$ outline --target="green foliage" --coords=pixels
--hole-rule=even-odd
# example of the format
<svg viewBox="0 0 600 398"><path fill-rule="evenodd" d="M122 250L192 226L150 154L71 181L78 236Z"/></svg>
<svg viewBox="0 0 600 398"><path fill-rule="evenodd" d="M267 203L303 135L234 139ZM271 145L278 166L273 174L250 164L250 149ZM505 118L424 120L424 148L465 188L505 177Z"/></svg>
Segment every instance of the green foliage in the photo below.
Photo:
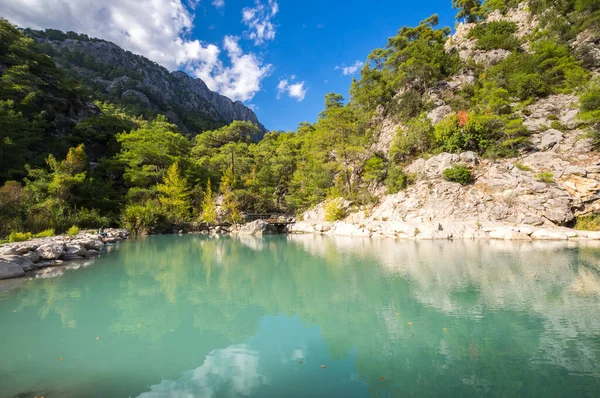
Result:
<svg viewBox="0 0 600 398"><path fill-rule="evenodd" d="M163 213L171 222L180 223L189 219L191 204L189 191L185 177L181 175L178 163L174 163L169 168L162 184L157 184L157 189L159 193L159 200L161 204Z"/></svg>
<svg viewBox="0 0 600 398"><path fill-rule="evenodd" d="M555 182L554 178L554 174L550 172L542 172L535 175L534 178L539 181L542 182L549 184L553 183Z"/></svg>
<svg viewBox="0 0 600 398"><path fill-rule="evenodd" d="M30 240L33 238L32 233L28 232L24 233L20 232L11 232L8 238L8 241L12 243L13 242L20 242Z"/></svg>
<svg viewBox="0 0 600 398"><path fill-rule="evenodd" d="M394 166L389 167L385 183L389 193L392 194L396 193L404 189L413 181L414 177L405 173L401 167L393 165Z"/></svg>
<svg viewBox="0 0 600 398"><path fill-rule="evenodd" d="M404 130L400 129L397 132L390 149L390 156L396 160L403 160L426 152L431 149L433 137L433 128L429 119L424 114L420 117L412 120L406 123Z"/></svg>
<svg viewBox="0 0 600 398"><path fill-rule="evenodd" d="M528 166L520 162L515 162L514 165L516 167L520 170L523 171L531 171L531 168Z"/></svg>
<svg viewBox="0 0 600 398"><path fill-rule="evenodd" d="M77 225L73 225L66 231L67 235L72 237L78 235L80 231L79 227L75 226Z"/></svg>
<svg viewBox="0 0 600 398"><path fill-rule="evenodd" d="M460 20L462 19L468 22L476 22L481 12L481 0L452 0L452 7L460 10L459 11L456 18Z"/></svg>
<svg viewBox="0 0 600 398"><path fill-rule="evenodd" d="M443 178L448 181L456 182L462 185L466 185L470 184L474 182L474 178L471 171L469 167L462 165L453 165L453 166L443 171Z"/></svg>
<svg viewBox="0 0 600 398"><path fill-rule="evenodd" d="M498 64L488 69L483 77L483 82L491 82L496 87L505 89L509 94L522 100L526 100L536 97L542 97L552 93L569 92L580 86L586 81L588 74L579 64L570 51L569 47L549 40L540 40L532 44L533 53L513 53Z"/></svg>
<svg viewBox="0 0 600 398"><path fill-rule="evenodd" d="M383 180L385 176L386 172L385 167L385 163L384 159L380 156L375 155L366 160L364 165L362 177L364 181L368 183L375 182L379 182Z"/></svg>
<svg viewBox="0 0 600 398"><path fill-rule="evenodd" d="M324 204L324 216L326 221L333 222L343 219L346 215L344 204L344 199L339 196L339 192L333 190L329 192L329 197Z"/></svg>
<svg viewBox="0 0 600 398"><path fill-rule="evenodd" d="M35 238L43 238L55 236L55 231L52 227L34 235Z"/></svg>
<svg viewBox="0 0 600 398"><path fill-rule="evenodd" d="M201 208L202 208L202 212L201 217L202 221L211 224L215 224L217 221L217 217L218 215L215 203L214 202L214 195L212 191L211 184L210 180L208 180Z"/></svg>
<svg viewBox="0 0 600 398"><path fill-rule="evenodd" d="M470 150L482 153L496 140L501 136L500 132L503 125L503 120L497 116L483 115L472 113L468 113L466 120L460 120L457 114L448 116L435 126L434 133L436 143L440 150L450 152L458 152L466 150Z"/></svg>
<svg viewBox="0 0 600 398"><path fill-rule="evenodd" d="M458 64L458 56L454 53L447 53L444 49L444 44L451 31L448 27L441 29L433 29L438 23L438 15L434 15L420 23L417 27L402 27L396 36L389 38L385 49L376 49L369 55L366 63L361 73L361 79L353 81L351 89L352 102L368 112L373 112L378 105L388 106L397 104L400 114L404 117L419 114L421 106L415 94L422 94L427 88L456 71ZM391 100L398 91L404 91L404 98L398 103Z"/></svg>
<svg viewBox="0 0 600 398"><path fill-rule="evenodd" d="M577 217L574 229L578 230L591 231L600 231L600 215L596 214L590 215Z"/></svg>
<svg viewBox="0 0 600 398"><path fill-rule="evenodd" d="M136 235L141 235L153 232L156 227L161 216L158 204L152 201L148 201L142 204L131 204L127 205L121 215L121 224L133 234Z"/></svg>
<svg viewBox="0 0 600 398"><path fill-rule="evenodd" d="M518 39L515 35L517 28L516 23L508 21L495 21L487 23L479 23L470 31L468 37L477 39L476 45L477 49L485 50L502 49L511 51L515 51L519 49L520 43Z"/></svg>

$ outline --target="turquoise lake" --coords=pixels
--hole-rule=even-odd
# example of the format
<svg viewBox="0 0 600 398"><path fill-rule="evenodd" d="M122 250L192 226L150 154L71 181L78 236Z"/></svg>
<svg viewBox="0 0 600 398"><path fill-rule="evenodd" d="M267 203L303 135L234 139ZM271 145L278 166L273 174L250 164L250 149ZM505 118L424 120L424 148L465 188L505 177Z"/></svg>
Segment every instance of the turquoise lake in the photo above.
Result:
<svg viewBox="0 0 600 398"><path fill-rule="evenodd" d="M0 284L0 397L371 397L600 397L600 246L559 242L513 243L498 241L465 242L461 241L424 242L308 236L220 237L188 236L158 236L122 242L98 259L55 269L44 278L6 281Z"/></svg>

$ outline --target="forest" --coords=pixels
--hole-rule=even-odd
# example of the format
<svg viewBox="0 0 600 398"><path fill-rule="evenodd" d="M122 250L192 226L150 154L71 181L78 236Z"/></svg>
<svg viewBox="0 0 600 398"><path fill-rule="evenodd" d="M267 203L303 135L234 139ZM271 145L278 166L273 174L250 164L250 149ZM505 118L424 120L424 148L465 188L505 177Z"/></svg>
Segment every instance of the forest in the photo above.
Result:
<svg viewBox="0 0 600 398"><path fill-rule="evenodd" d="M439 26L436 14L414 27L402 27L384 46L370 53L358 79L353 79L348 98L334 92L325 96L323 109L315 123L301 123L295 132L271 131L256 143L251 139L259 130L253 123L238 121L224 127L202 122L193 134L183 132L159 112L153 112L100 95L56 65L45 47L37 45L36 40L4 19L0 21L0 237L13 242L38 234L62 233L72 228L96 228L120 225L137 233L153 233L190 222L216 223L242 223L244 213L298 213L324 201L328 220L342 219L341 198L351 201L356 208L380 201L382 189L392 194L412 183L414 177L404 169L415 158L443 152L473 151L486 158L514 157L529 147L529 134L520 116L528 104L554 93L576 93L580 98L580 119L600 148L600 81L592 75L589 51L570 45L583 30L600 31L600 2L593 0L451 0L458 12L456 20L478 24L468 33L480 50L504 49L511 54L490 68L470 60L465 63L456 51L445 49L453 29ZM426 114L435 107L431 94L441 82L464 74L474 75L474 80L443 100L451 106L453 112L434 125ZM535 31L519 38L516 23L504 21L483 22L488 14L497 10L504 13L524 2L539 22ZM374 136L384 118L401 122L388 154L373 150ZM444 178L467 185L473 180L468 169L444 172ZM65 115L76 111L90 114L75 123ZM84 104L94 102L92 110Z"/></svg>

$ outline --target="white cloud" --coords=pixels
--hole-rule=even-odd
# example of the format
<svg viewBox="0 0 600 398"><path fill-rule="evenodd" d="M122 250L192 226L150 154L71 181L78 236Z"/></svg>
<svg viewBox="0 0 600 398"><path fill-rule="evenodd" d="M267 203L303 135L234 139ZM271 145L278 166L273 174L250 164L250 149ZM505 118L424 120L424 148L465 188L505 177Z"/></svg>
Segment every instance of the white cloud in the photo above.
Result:
<svg viewBox="0 0 600 398"><path fill-rule="evenodd" d="M343 75L351 75L353 74L361 68L364 64L363 62L357 60L353 65L349 66L337 66L333 69L336 70L342 70Z"/></svg>
<svg viewBox="0 0 600 398"><path fill-rule="evenodd" d="M225 0L213 0L212 5L217 8L223 8L225 5Z"/></svg>
<svg viewBox="0 0 600 398"><path fill-rule="evenodd" d="M264 65L261 59L252 53L244 54L234 38L225 38L224 46L230 65L225 67L219 57L223 51L216 45L190 39L189 35L194 26L194 16L183 3L184 2L191 8L198 4L198 0L154 0L141 2L137 0L80 0L73 1L57 0L0 0L2 15L17 25L36 29L53 28L65 31L71 30L110 41L134 53L140 54L172 70L182 67L203 79L210 88L218 91L234 100L250 100L259 89L261 80L269 74L272 65ZM270 1L268 6L270 18L276 14L276 3ZM214 3L224 4L224 0L214 0ZM263 29L263 38L267 35Z"/></svg>
<svg viewBox="0 0 600 398"><path fill-rule="evenodd" d="M279 11L279 7L277 1L273 0L269 0L265 3L263 3L259 0L255 0L255 7L247 7L242 10L242 22L249 28L245 33L248 38L254 41L255 45L259 45L274 39L276 34L276 29L272 20Z"/></svg>
<svg viewBox="0 0 600 398"><path fill-rule="evenodd" d="M301 102L305 97L307 90L304 86L305 82L304 81L296 83L291 84L287 79L282 79L279 83L277 87L278 92L277 99L281 98L281 95L286 94L292 98L296 98L298 102Z"/></svg>
<svg viewBox="0 0 600 398"><path fill-rule="evenodd" d="M261 81L271 73L272 65L268 64L264 65L254 54L249 53L245 54L239 46L239 38L232 36L226 36L224 40L223 46L230 61L230 66L226 66L217 58L212 62L207 62L199 64L192 64L185 68L195 76L201 78L211 90L217 91L235 100L247 101L253 98L255 93L259 91Z"/></svg>

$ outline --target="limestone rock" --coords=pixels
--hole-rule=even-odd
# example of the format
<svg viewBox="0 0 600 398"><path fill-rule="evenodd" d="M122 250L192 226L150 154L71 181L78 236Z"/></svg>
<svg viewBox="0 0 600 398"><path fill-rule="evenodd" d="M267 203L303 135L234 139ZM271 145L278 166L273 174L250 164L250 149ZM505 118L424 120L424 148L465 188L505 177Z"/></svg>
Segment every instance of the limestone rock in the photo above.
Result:
<svg viewBox="0 0 600 398"><path fill-rule="evenodd" d="M39 254L42 260L57 260L63 255L64 251L64 243L46 243L37 248L36 252Z"/></svg>
<svg viewBox="0 0 600 398"><path fill-rule="evenodd" d="M29 259L23 256L17 255L8 255L6 256L1 256L0 259L1 261L13 263L18 265L26 272L31 270L35 268L33 262Z"/></svg>
<svg viewBox="0 0 600 398"><path fill-rule="evenodd" d="M562 141L564 137L563 136L562 132L554 129L548 129L543 135L541 139L541 143L538 145L538 149L543 151L551 149Z"/></svg>
<svg viewBox="0 0 600 398"><path fill-rule="evenodd" d="M86 250L83 246L76 244L67 244L64 254L66 256L85 256L86 252Z"/></svg>
<svg viewBox="0 0 600 398"><path fill-rule="evenodd" d="M8 260L0 257L0 279L6 279L18 277L25 275L25 272L22 267L18 264Z"/></svg>
<svg viewBox="0 0 600 398"><path fill-rule="evenodd" d="M256 235L277 234L278 232L275 226L268 223L264 220L258 220L245 224L241 227L238 233L241 235Z"/></svg>

